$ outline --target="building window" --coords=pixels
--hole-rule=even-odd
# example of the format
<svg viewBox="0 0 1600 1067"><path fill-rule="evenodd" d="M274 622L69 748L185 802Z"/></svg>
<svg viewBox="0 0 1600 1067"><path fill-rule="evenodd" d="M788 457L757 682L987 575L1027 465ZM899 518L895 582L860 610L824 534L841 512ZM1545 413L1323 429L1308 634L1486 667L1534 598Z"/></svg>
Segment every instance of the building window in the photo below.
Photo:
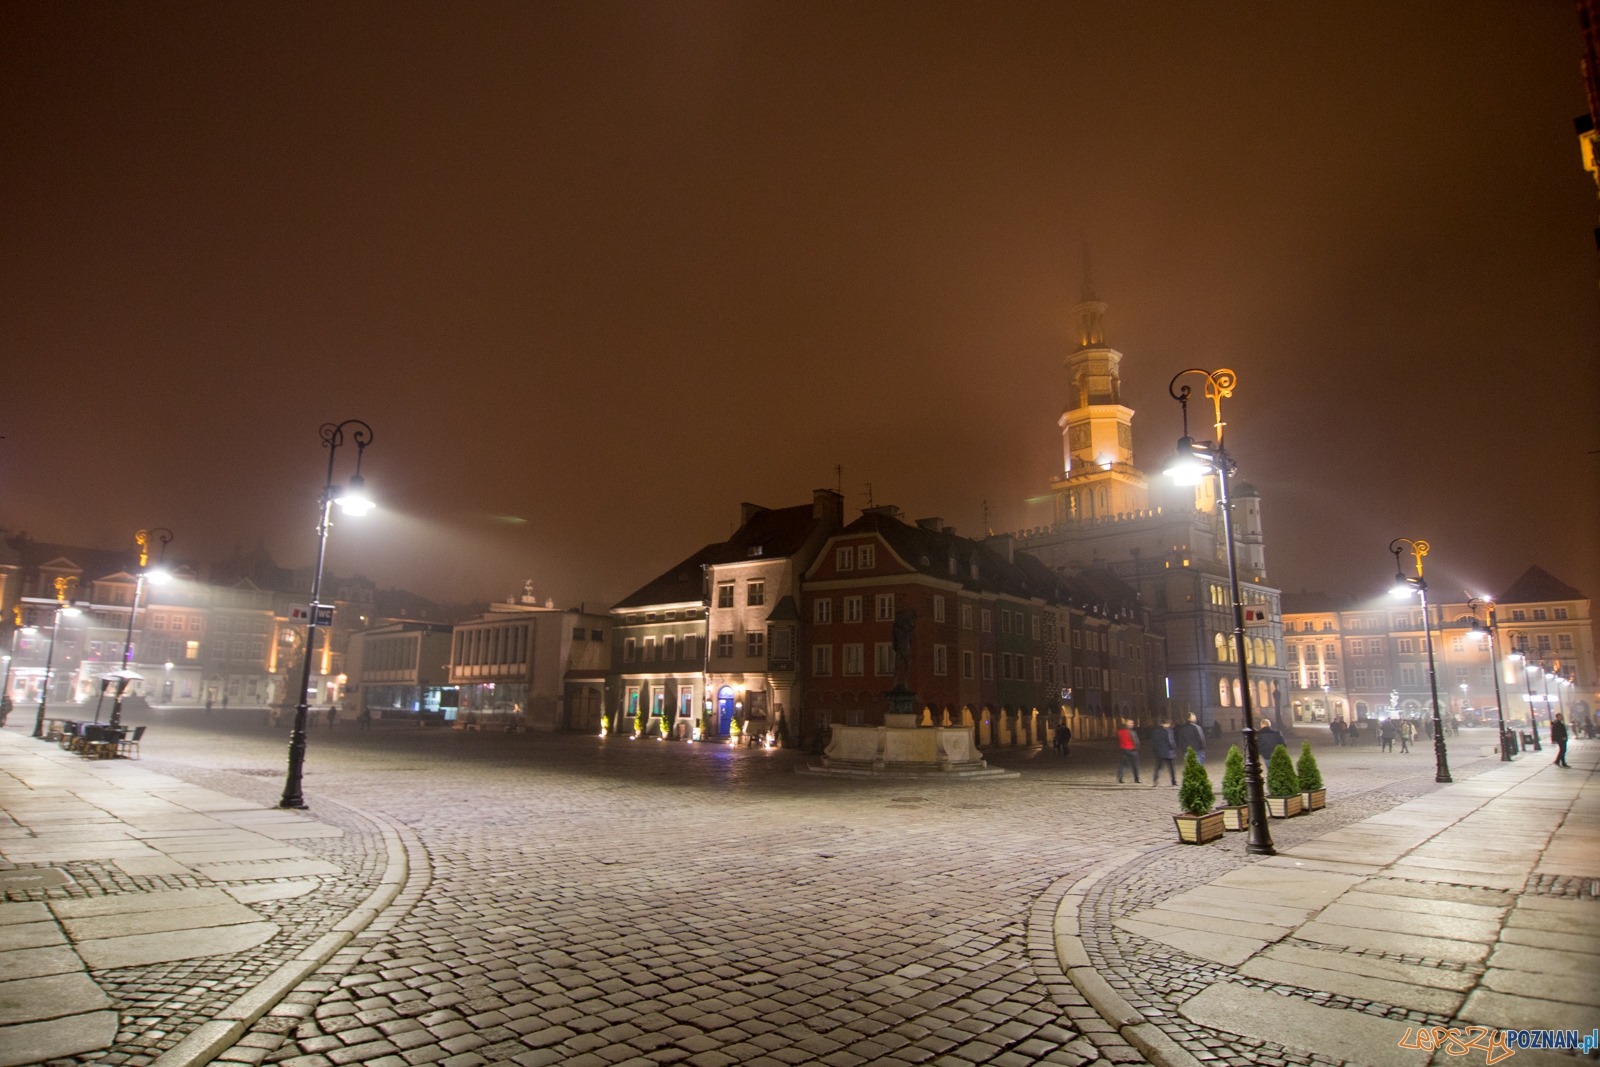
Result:
<svg viewBox="0 0 1600 1067"><path fill-rule="evenodd" d="M992 617L992 612L988 609L982 609L980 613L981 630L986 633L992 631L993 622Z"/></svg>
<svg viewBox="0 0 1600 1067"><path fill-rule="evenodd" d="M1003 652L1000 655L1000 676L1002 680L1008 680L1012 677L1011 654Z"/></svg>
<svg viewBox="0 0 1600 1067"><path fill-rule="evenodd" d="M1533 610L1532 617L1534 621L1547 621L1547 609L1537 608Z"/></svg>
<svg viewBox="0 0 1600 1067"><path fill-rule="evenodd" d="M1033 657L1033 681L1038 682L1043 681L1043 665L1040 657Z"/></svg>
<svg viewBox="0 0 1600 1067"><path fill-rule="evenodd" d="M875 675L880 676L891 676L894 672L894 651L892 643L884 642L875 643Z"/></svg>
<svg viewBox="0 0 1600 1067"><path fill-rule="evenodd" d="M1363 689L1367 687L1368 683L1368 671L1364 669L1355 669L1353 672L1353 681L1356 688Z"/></svg>
<svg viewBox="0 0 1600 1067"><path fill-rule="evenodd" d="M856 623L862 621L862 597L857 596L843 598L843 606L844 612L843 621L847 623Z"/></svg>
<svg viewBox="0 0 1600 1067"><path fill-rule="evenodd" d="M629 663L634 662L636 658L636 643L634 638L626 638L623 644L623 658L624 662Z"/></svg>
<svg viewBox="0 0 1600 1067"><path fill-rule="evenodd" d="M697 635L685 635L682 639L682 657L689 660L695 660L699 658L697 650L698 646L698 640Z"/></svg>
<svg viewBox="0 0 1600 1067"><path fill-rule="evenodd" d="M1325 684L1330 687L1338 687L1339 683L1339 673L1335 670L1325 671Z"/></svg>
<svg viewBox="0 0 1600 1067"><path fill-rule="evenodd" d="M1573 636L1570 634L1563 633L1558 636L1558 646L1561 651L1570 651L1574 649Z"/></svg>
<svg viewBox="0 0 1600 1067"><path fill-rule="evenodd" d="M1455 668L1456 682L1458 686L1469 684L1469 668L1464 666L1459 666Z"/></svg>
<svg viewBox="0 0 1600 1067"><path fill-rule="evenodd" d="M933 609L934 621L940 623L945 622L945 598L941 595L935 595L933 598Z"/></svg>
<svg viewBox="0 0 1600 1067"><path fill-rule="evenodd" d="M165 630L166 616L162 615L155 615L152 619L152 630Z"/></svg>
<svg viewBox="0 0 1600 1067"><path fill-rule="evenodd" d="M1526 621L1527 616L1524 609L1513 609L1511 613L1512 621Z"/></svg>
<svg viewBox="0 0 1600 1067"><path fill-rule="evenodd" d="M579 626L573 628L572 637L573 641L582 641L586 640L587 631L585 627Z"/></svg>
<svg viewBox="0 0 1600 1067"><path fill-rule="evenodd" d="M867 570L875 567L875 546L870 544L860 546L858 550L859 560L859 569Z"/></svg>
<svg viewBox="0 0 1600 1067"><path fill-rule="evenodd" d="M1324 646L1324 659L1327 661L1337 661L1338 655L1338 649L1336 644L1329 643Z"/></svg>
<svg viewBox="0 0 1600 1067"><path fill-rule="evenodd" d="M961 628L969 630L973 628L973 609L971 605L961 605Z"/></svg>
<svg viewBox="0 0 1600 1067"><path fill-rule="evenodd" d="M840 571L848 571L854 568L854 547L844 547L838 549L836 553L836 569Z"/></svg>
<svg viewBox="0 0 1600 1067"><path fill-rule="evenodd" d="M1416 683L1416 672L1414 668L1410 667L1401 667L1401 681L1403 686L1414 686Z"/></svg>
<svg viewBox="0 0 1600 1067"><path fill-rule="evenodd" d="M643 660L647 662L653 662L656 658L656 638L652 636L648 636L643 639Z"/></svg>
<svg viewBox="0 0 1600 1067"><path fill-rule="evenodd" d="M661 644L661 657L663 661L671 661L677 659L677 641L675 636L670 635L663 637Z"/></svg>
<svg viewBox="0 0 1600 1067"><path fill-rule="evenodd" d="M1552 647L1551 636L1548 634L1540 634L1536 636L1537 647L1540 652L1549 652Z"/></svg>
<svg viewBox="0 0 1600 1067"><path fill-rule="evenodd" d="M730 609L734 607L734 583L719 583L717 590L717 608L722 609Z"/></svg>
<svg viewBox="0 0 1600 1067"><path fill-rule="evenodd" d="M846 676L859 676L863 674L864 668L863 645L859 643L850 643L842 646L842 654L841 673Z"/></svg>
<svg viewBox="0 0 1600 1067"><path fill-rule="evenodd" d="M965 679L974 679L974 653L970 651L962 651L962 674Z"/></svg>
<svg viewBox="0 0 1600 1067"><path fill-rule="evenodd" d="M1402 638L1397 640L1397 651L1401 653L1408 654L1413 652L1413 639Z"/></svg>
<svg viewBox="0 0 1600 1067"><path fill-rule="evenodd" d="M1376 688L1382 688L1387 684L1386 677L1386 669L1374 669L1372 672L1373 686Z"/></svg>
<svg viewBox="0 0 1600 1067"><path fill-rule="evenodd" d="M1033 616L1031 622L1031 638L1035 640L1040 640L1040 616Z"/></svg>
<svg viewBox="0 0 1600 1067"><path fill-rule="evenodd" d="M747 642L746 657L758 659L765 657L765 632L760 630L747 632Z"/></svg>
<svg viewBox="0 0 1600 1067"><path fill-rule="evenodd" d="M733 657L734 651L734 635L730 632L725 632L717 635L717 657L724 659Z"/></svg>
<svg viewBox="0 0 1600 1067"><path fill-rule="evenodd" d="M1078 630L1074 630L1072 633L1072 644L1074 648L1082 648L1082 631Z"/></svg>
<svg viewBox="0 0 1600 1067"><path fill-rule="evenodd" d="M813 650L813 676L823 677L832 675L832 645L814 645Z"/></svg>
<svg viewBox="0 0 1600 1067"><path fill-rule="evenodd" d="M894 594L880 594L875 596L876 617L877 621L894 621Z"/></svg>
<svg viewBox="0 0 1600 1067"><path fill-rule="evenodd" d="M196 640L190 640L185 643L185 660L195 660L199 658L200 650L200 642Z"/></svg>
<svg viewBox="0 0 1600 1067"><path fill-rule="evenodd" d="M1569 620L1568 609L1564 607L1558 607L1553 610L1553 619L1561 621Z"/></svg>
<svg viewBox="0 0 1600 1067"><path fill-rule="evenodd" d="M831 598L820 598L814 601L814 624L831 624Z"/></svg>
<svg viewBox="0 0 1600 1067"><path fill-rule="evenodd" d="M947 674L947 647L941 644L934 646L934 674L937 676L943 676Z"/></svg>
<svg viewBox="0 0 1600 1067"><path fill-rule="evenodd" d="M982 664L983 678L990 681L994 676L994 667L992 654L984 653L982 656Z"/></svg>
<svg viewBox="0 0 1600 1067"><path fill-rule="evenodd" d="M760 606L764 604L764 581L750 581L747 585L747 605L752 606Z"/></svg>
<svg viewBox="0 0 1600 1067"><path fill-rule="evenodd" d="M1227 679L1219 679L1219 699L1222 707L1231 707L1231 692Z"/></svg>

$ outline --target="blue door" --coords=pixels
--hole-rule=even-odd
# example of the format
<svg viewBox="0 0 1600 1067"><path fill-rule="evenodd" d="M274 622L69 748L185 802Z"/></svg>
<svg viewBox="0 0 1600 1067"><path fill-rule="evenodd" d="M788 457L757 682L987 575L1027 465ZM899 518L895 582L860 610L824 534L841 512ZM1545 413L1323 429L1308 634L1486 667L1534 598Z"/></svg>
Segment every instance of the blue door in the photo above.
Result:
<svg viewBox="0 0 1600 1067"><path fill-rule="evenodd" d="M725 686L719 689L717 699L717 725L716 729L719 736L729 736L735 711L735 699L734 692L731 687Z"/></svg>

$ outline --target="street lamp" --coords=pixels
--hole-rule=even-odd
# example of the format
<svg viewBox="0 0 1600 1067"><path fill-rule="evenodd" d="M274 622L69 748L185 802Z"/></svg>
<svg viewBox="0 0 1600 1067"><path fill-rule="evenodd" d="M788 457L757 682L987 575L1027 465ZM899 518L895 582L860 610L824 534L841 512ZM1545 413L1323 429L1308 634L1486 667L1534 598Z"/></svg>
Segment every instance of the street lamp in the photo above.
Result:
<svg viewBox="0 0 1600 1067"><path fill-rule="evenodd" d="M1224 448L1224 425L1220 409L1222 399L1231 397L1238 376L1226 368L1213 371L1195 368L1179 372L1169 384L1169 395L1179 402L1183 413L1183 434L1164 473L1180 486L1196 486L1208 475L1216 475L1225 536L1235 626L1234 635L1243 709L1246 762L1245 772L1250 822L1247 852L1262 855L1276 855L1268 825L1261 757L1255 727L1252 688L1248 674L1243 602L1239 587L1228 478L1237 468ZM1189 435L1186 407L1192 393L1190 385L1177 387L1178 380L1192 373L1204 378L1203 396L1213 402L1215 441L1197 445Z"/></svg>
<svg viewBox="0 0 1600 1067"><path fill-rule="evenodd" d="M1495 605L1491 598L1469 598L1468 605L1472 612L1471 635L1488 637L1491 662L1491 671L1494 681L1499 734L1500 757L1502 761L1510 761L1512 756L1504 721L1503 702L1500 686L1500 674L1498 658L1498 624ZM1488 621L1486 626L1478 620L1476 612L1479 603L1488 604Z"/></svg>
<svg viewBox="0 0 1600 1067"><path fill-rule="evenodd" d="M1420 596L1424 627L1433 710L1433 728L1436 763L1436 783L1452 783L1448 766L1438 694L1431 624L1428 617L1427 586L1423 576L1423 559L1429 552L1429 543L1405 538L1397 538L1389 544L1389 551L1394 555L1397 569L1392 595L1398 598L1409 598L1414 593ZM1415 578L1404 575L1400 556L1407 550L1413 555L1416 574Z"/></svg>
<svg viewBox="0 0 1600 1067"><path fill-rule="evenodd" d="M171 576L159 566L164 560L166 548L173 538L172 532L162 526L146 530L138 530L135 539L139 547L139 567L123 653L122 675L131 675L133 668L133 635L140 596L146 580L163 585ZM113 730L120 726L122 698L132 678L127 678L118 688L115 696L109 724ZM161 547L157 570L148 569L151 540L159 540Z"/></svg>
<svg viewBox="0 0 1600 1067"><path fill-rule="evenodd" d="M1514 630L1507 636L1516 641L1517 651L1513 653L1521 664L1525 684L1526 696L1533 746L1535 751L1542 751L1542 747L1534 704L1535 697L1531 683L1531 672L1538 671L1539 667L1530 661L1526 647L1527 634Z"/></svg>
<svg viewBox="0 0 1600 1067"><path fill-rule="evenodd" d="M54 646L58 637L60 620L63 615L74 616L79 615L79 610L66 602L67 590L78 580L74 577L59 576L54 580L57 602L53 615L51 639L45 667L45 675L40 694L40 702L37 710L35 727L31 737L42 738L52 671Z"/></svg>
<svg viewBox="0 0 1600 1067"><path fill-rule="evenodd" d="M374 505L366 493L360 470L364 450L373 440L372 428L362 420L353 419L337 424L324 424L319 430L322 446L328 449L328 464L325 485L319 500L320 516L318 527L319 546L303 653L303 669L289 750L285 785L279 804L281 808L304 809L306 805L302 793L302 778L307 736L308 694L316 634L322 612L320 596L328 534L331 525L333 504L337 501L346 513L356 517L367 514ZM358 450L355 471L346 487L335 487L332 479L337 450L344 444L345 427L352 427L351 437ZM332 625L331 604L326 625Z"/></svg>

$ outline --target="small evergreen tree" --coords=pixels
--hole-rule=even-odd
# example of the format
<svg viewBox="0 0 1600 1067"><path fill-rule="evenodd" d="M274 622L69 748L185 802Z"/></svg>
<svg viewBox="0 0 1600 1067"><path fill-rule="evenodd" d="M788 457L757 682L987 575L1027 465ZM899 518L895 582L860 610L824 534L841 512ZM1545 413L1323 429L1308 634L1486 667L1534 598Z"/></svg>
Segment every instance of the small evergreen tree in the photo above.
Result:
<svg viewBox="0 0 1600 1067"><path fill-rule="evenodd" d="M1300 790L1292 761L1284 745L1278 745L1272 754L1268 765L1267 782L1269 795L1276 797L1287 797L1299 794Z"/></svg>
<svg viewBox="0 0 1600 1067"><path fill-rule="evenodd" d="M1318 765L1308 741L1303 741L1297 768L1297 775L1300 792L1310 792L1325 788Z"/></svg>
<svg viewBox="0 0 1600 1067"><path fill-rule="evenodd" d="M637 703L634 719L634 731L636 736L643 736L645 732L648 719L646 710L642 701Z"/></svg>
<svg viewBox="0 0 1600 1067"><path fill-rule="evenodd" d="M1189 746L1185 758L1185 768L1179 796L1181 806L1187 814L1198 816L1210 812L1215 802L1215 794L1208 773L1200 762L1194 749Z"/></svg>
<svg viewBox="0 0 1600 1067"><path fill-rule="evenodd" d="M1243 753L1237 745L1232 745L1227 753L1222 784L1222 791L1226 805L1234 807L1242 807L1248 803L1248 794L1245 777L1245 762Z"/></svg>
<svg viewBox="0 0 1600 1067"><path fill-rule="evenodd" d="M673 726L675 715L675 710L670 707L663 708L663 714L660 721L660 726L661 736L669 739L672 735Z"/></svg>

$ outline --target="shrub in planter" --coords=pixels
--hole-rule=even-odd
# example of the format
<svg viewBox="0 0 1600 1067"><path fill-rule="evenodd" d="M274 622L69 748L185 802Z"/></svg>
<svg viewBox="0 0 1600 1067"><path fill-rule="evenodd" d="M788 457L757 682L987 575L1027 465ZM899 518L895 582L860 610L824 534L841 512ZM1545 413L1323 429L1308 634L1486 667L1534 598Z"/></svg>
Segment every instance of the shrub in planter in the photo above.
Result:
<svg viewBox="0 0 1600 1067"><path fill-rule="evenodd" d="M1185 756L1185 769L1179 796L1184 812L1174 816L1181 840L1186 843L1205 843L1222 837L1224 832L1222 812L1212 811L1215 795L1209 776L1191 746Z"/></svg>
<svg viewBox="0 0 1600 1067"><path fill-rule="evenodd" d="M1227 753L1222 783L1222 793L1225 806L1220 809L1226 830L1243 831L1249 827L1248 795L1245 777L1245 765L1244 756L1238 745L1232 745Z"/></svg>
<svg viewBox="0 0 1600 1067"><path fill-rule="evenodd" d="M1303 811L1310 811L1326 808L1326 792L1317 762L1308 741L1304 741L1297 767L1297 778L1302 797Z"/></svg>
<svg viewBox="0 0 1600 1067"><path fill-rule="evenodd" d="M1269 814L1275 818L1285 818L1300 814L1302 807L1302 800L1298 781L1292 761L1285 746L1279 745L1270 756L1267 774L1267 803Z"/></svg>

